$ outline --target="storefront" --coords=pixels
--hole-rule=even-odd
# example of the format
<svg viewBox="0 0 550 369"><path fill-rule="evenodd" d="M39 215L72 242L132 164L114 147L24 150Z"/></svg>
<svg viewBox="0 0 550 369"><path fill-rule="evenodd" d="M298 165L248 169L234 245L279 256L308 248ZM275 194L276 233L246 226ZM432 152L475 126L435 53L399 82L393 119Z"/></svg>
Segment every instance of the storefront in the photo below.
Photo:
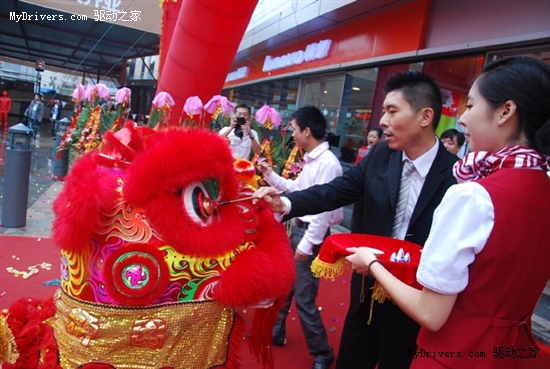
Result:
<svg viewBox="0 0 550 369"><path fill-rule="evenodd" d="M265 104L277 108L286 124L293 110L300 106L315 105L322 110L330 124L330 131L339 138L337 147L333 148L345 166L350 165L355 161L358 147L365 145L367 129L377 127L382 114L383 86L387 76L395 72L410 69L420 70L434 77L440 84L444 97L443 116L438 128L438 135L445 129L455 127L459 116L463 112L469 87L487 60L512 55L522 54L536 56L550 61L550 4L544 1L532 0L527 4L510 1L489 2L436 0L432 1L416 0L383 12L379 12L276 49L271 49L242 61L234 62L222 93L237 103L246 103L257 109Z"/></svg>

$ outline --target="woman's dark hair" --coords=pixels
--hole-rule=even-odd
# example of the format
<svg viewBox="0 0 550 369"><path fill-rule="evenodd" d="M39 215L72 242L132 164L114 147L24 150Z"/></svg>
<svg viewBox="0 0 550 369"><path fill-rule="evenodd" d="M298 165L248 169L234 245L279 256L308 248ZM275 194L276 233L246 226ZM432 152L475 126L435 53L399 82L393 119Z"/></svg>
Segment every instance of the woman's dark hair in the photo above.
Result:
<svg viewBox="0 0 550 369"><path fill-rule="evenodd" d="M295 119L297 125L299 126L300 130L304 130L305 128L309 128L314 138L318 140L324 139L327 133L327 122L324 116L320 110L314 106L305 106L296 110L292 115L292 119Z"/></svg>
<svg viewBox="0 0 550 369"><path fill-rule="evenodd" d="M453 128L445 130L440 137L442 140L448 138L454 141L456 137L457 146L462 147L465 141L465 135L457 130Z"/></svg>
<svg viewBox="0 0 550 369"><path fill-rule="evenodd" d="M496 109L509 100L515 101L519 122L516 138L524 131L527 138L529 146L546 155L550 154L550 65L541 60L523 56L517 56L494 61L483 68L482 73L476 82L478 90L482 96L486 99L492 108Z"/></svg>
<svg viewBox="0 0 550 369"><path fill-rule="evenodd" d="M375 127L377 128L370 128L367 133L374 132L376 132L378 136L379 140L382 137L383 131L380 127Z"/></svg>
<svg viewBox="0 0 550 369"><path fill-rule="evenodd" d="M434 113L432 124L434 131L437 127L441 116L442 106L443 105L440 87L434 79L420 72L413 70L394 74L389 76L385 84L385 92L401 91L404 99L410 104L413 109L417 112L424 108L431 108Z"/></svg>

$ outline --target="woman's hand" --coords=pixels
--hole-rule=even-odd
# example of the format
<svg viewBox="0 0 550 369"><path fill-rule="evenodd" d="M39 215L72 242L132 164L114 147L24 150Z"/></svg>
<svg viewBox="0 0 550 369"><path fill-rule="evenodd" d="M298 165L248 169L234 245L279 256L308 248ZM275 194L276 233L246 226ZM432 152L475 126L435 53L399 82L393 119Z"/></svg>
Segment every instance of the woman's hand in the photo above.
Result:
<svg viewBox="0 0 550 369"><path fill-rule="evenodd" d="M284 213L286 209L286 205L281 199L278 192L275 188L271 187L261 187L254 193L254 197L259 199L263 199L267 207L274 212Z"/></svg>
<svg viewBox="0 0 550 369"><path fill-rule="evenodd" d="M377 259L375 255L366 247L353 247L345 249L353 254L346 257L346 259L352 264L352 268L358 273L363 275L367 275L367 267L372 261Z"/></svg>

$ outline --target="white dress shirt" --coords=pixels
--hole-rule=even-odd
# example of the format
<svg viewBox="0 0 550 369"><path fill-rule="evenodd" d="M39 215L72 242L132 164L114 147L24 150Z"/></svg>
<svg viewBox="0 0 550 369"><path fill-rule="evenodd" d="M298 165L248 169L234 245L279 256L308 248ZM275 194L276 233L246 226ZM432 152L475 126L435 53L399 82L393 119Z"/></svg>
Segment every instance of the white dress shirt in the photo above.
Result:
<svg viewBox="0 0 550 369"><path fill-rule="evenodd" d="M231 130L227 137L230 141L230 145L232 152L235 157L249 160L251 156L252 144L252 140L244 131L242 139L238 137L234 134L234 128L232 131L230 127L223 127L218 133L224 137L227 131ZM255 139L259 144L259 138L258 134L255 130L251 129L251 132Z"/></svg>
<svg viewBox="0 0 550 369"><path fill-rule="evenodd" d="M410 182L408 201L400 226L401 226L395 237L402 240L405 239L406 235L413 212L427 175L437 154L439 147L439 140L434 137L434 146L428 151L413 161L403 152L403 161L407 159L412 162L414 169L409 176L411 183Z"/></svg>
<svg viewBox="0 0 550 369"><path fill-rule="evenodd" d="M273 172L265 178L268 183L279 191L287 193L305 189L317 184L321 184L329 182L336 177L342 175L342 168L340 162L331 151L327 142L323 142L310 152L304 156L305 164L301 172L296 179L292 180L284 178ZM330 226L340 223L343 219L343 209L341 208L335 210L314 215L307 215L299 218L302 222L310 223L302 239L297 247L304 253L309 255L313 254L313 246L321 244L327 231Z"/></svg>

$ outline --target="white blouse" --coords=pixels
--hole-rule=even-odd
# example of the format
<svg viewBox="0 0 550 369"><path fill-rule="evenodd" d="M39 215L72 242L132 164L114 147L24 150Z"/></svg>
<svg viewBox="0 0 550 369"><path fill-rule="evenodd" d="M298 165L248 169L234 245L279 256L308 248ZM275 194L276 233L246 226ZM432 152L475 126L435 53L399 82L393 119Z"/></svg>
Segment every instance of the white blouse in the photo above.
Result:
<svg viewBox="0 0 550 369"><path fill-rule="evenodd" d="M423 249L417 275L418 282L425 287L441 294L456 294L464 290L468 284L468 267L475 259L475 255L482 251L494 226L494 208L489 194L484 187L475 182L467 182L451 186L447 191L440 204L435 211L431 231Z"/></svg>

